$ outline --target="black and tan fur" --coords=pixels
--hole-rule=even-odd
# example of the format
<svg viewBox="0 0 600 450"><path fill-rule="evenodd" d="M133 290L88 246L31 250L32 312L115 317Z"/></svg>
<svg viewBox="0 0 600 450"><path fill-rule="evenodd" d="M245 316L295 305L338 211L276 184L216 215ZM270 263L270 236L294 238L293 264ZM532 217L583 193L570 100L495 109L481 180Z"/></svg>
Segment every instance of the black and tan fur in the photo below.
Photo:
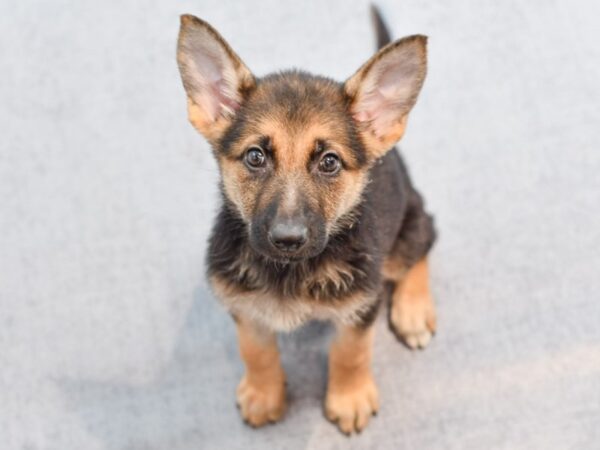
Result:
<svg viewBox="0 0 600 450"><path fill-rule="evenodd" d="M436 238L431 217L425 212L422 199L413 187L397 150L389 151L404 133L408 116L422 85L426 70L426 37L412 36L392 43L379 15L375 10L379 52L344 83L298 71L287 71L256 79L218 33L207 23L190 15L182 16L177 59L188 98L189 121L210 141L221 172L222 205L211 235L207 260L208 275L215 292L234 317L246 371L236 393L243 418L255 427L280 418L285 410L285 376L279 360L275 332L292 330L313 319L332 320L339 330L331 348L325 413L344 432L360 431L378 407L378 393L370 368L373 326L385 280L394 283L390 317L393 328L410 348L425 347L435 330L435 315L429 290L426 256Z"/></svg>

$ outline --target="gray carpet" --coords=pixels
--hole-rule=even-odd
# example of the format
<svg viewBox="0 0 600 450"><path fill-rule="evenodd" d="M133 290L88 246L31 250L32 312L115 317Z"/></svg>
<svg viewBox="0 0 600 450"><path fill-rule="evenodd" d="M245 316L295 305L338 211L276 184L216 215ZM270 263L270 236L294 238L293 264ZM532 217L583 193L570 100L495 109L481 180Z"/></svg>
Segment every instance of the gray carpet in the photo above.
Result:
<svg viewBox="0 0 600 450"><path fill-rule="evenodd" d="M401 148L436 220L441 237L432 255L432 279L440 321L439 333L426 352L411 353L392 338L383 315L378 322L374 369L384 401L379 415L359 437L347 439L321 417L326 371L326 348L332 332L326 325L315 324L281 340L288 375L290 408L282 423L255 431L243 425L234 404L234 390L242 371L231 321L210 294L202 275L206 239L217 204L215 166L206 143L189 126L174 57L179 13L193 12L214 24L257 74L293 66L345 79L373 52L373 41L366 2L345 0L288 2L156 1L143 4L131 1L73 2L75 1L1 2L0 7L0 448L9 450L182 449L600 449L600 63L599 2L555 2L461 2L381 1L382 9L396 36L419 32L430 35L430 72Z"/></svg>

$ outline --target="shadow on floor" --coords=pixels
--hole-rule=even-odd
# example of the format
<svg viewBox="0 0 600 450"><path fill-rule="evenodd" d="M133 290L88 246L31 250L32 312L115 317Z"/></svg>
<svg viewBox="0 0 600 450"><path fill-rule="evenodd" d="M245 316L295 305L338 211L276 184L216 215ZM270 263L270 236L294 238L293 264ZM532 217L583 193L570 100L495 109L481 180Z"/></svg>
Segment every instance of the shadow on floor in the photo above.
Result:
<svg viewBox="0 0 600 450"><path fill-rule="evenodd" d="M87 430L110 449L161 449L214 448L230 443L233 436L238 436L238 443L244 442L244 436L251 440L275 438L273 426L256 431L243 424L235 407L234 391L243 370L238 354L233 322L217 304L211 294L203 290L198 290L169 360L156 378L149 383L141 385L125 381L103 382L81 379L64 379L57 381L64 394L68 407L79 415ZM332 327L323 323L312 323L296 332L280 338L283 363L288 374L288 391L289 407L285 421L299 413L303 402L320 402L325 392L327 363L326 350ZM293 427L299 443L313 425L308 421L302 421L307 428L302 430L302 425ZM324 420L317 414L311 414L314 420Z"/></svg>

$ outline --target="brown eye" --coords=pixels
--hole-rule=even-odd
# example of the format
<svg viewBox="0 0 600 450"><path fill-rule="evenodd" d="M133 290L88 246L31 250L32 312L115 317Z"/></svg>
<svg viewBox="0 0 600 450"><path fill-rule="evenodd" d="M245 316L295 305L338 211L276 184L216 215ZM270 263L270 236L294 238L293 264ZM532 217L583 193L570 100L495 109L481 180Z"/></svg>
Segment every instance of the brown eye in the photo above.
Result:
<svg viewBox="0 0 600 450"><path fill-rule="evenodd" d="M247 165L251 168L260 168L264 166L266 161L265 155L260 147L256 146L251 146L247 151L245 157L245 161Z"/></svg>
<svg viewBox="0 0 600 450"><path fill-rule="evenodd" d="M341 167L341 162L338 156L332 153L328 153L323 156L319 163L319 171L325 174L329 175L333 175L338 173Z"/></svg>

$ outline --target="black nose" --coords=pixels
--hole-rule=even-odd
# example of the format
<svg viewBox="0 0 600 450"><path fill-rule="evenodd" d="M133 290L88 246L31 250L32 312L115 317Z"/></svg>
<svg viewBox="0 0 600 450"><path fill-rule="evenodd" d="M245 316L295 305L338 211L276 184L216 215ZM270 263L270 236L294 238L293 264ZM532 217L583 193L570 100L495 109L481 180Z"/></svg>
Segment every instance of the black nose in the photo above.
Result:
<svg viewBox="0 0 600 450"><path fill-rule="evenodd" d="M274 223L268 234L271 242L275 247L281 251L288 252L296 252L306 243L308 236L308 229L304 224L294 221L279 221Z"/></svg>

